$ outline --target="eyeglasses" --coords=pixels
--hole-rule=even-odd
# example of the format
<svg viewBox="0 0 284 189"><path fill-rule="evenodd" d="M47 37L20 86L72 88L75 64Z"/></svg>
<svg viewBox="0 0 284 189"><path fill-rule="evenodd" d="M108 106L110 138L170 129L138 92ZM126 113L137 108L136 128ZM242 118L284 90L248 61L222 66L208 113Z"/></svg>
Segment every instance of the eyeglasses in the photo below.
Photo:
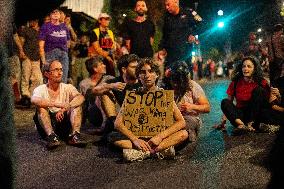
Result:
<svg viewBox="0 0 284 189"><path fill-rule="evenodd" d="M49 72L63 72L63 68L56 68L52 70L49 70Z"/></svg>

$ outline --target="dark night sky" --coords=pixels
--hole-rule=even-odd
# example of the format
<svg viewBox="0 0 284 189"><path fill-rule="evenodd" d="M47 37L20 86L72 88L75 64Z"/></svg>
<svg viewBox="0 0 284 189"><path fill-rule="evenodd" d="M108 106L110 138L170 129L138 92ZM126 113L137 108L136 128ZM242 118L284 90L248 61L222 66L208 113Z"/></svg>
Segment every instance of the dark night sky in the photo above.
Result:
<svg viewBox="0 0 284 189"><path fill-rule="evenodd" d="M249 32L254 31L259 27L261 27L269 33L269 31L273 25L281 21L283 22L283 19L279 17L279 14L281 2L280 1L277 3L278 0L210 0L212 1L204 0L180 0L181 6L193 6L194 2L198 2L198 6L197 10L204 19L204 21L199 28L201 28L201 32L203 37L203 41L207 46L222 45L224 42L224 37L231 36L232 46L233 49L238 49L243 43L247 39ZM217 15L217 11L221 8L224 12L224 18L229 17L229 21L226 26L221 30L217 30L211 33L210 30L216 25Z"/></svg>

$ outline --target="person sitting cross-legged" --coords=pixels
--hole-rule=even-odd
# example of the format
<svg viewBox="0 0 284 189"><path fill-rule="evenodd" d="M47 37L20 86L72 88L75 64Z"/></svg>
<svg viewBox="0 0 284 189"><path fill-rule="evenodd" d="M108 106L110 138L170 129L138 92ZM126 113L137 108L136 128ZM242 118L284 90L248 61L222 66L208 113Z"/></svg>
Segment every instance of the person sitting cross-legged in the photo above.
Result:
<svg viewBox="0 0 284 189"><path fill-rule="evenodd" d="M123 149L123 156L125 160L130 161L142 160L152 155L156 155L161 158L166 157L174 157L175 153L174 147L184 142L188 137L188 133L185 129L185 121L182 115L173 99L173 117L175 121L171 126L150 138L141 137L137 136L130 130L125 125L123 116L125 112L125 100L116 118L115 123L115 129L119 131L116 136L110 134L110 139L112 139L113 144ZM136 75L141 82L143 87L139 89L140 92L145 93L152 91L161 90L157 87L157 83L160 73L159 66L154 63L151 59L146 58L139 61L138 66L136 70Z"/></svg>
<svg viewBox="0 0 284 189"><path fill-rule="evenodd" d="M75 87L70 84L62 83L63 72L61 63L57 60L53 60L50 64L44 64L43 71L44 77L48 78L47 79L47 83L39 86L33 90L33 94L31 98L31 102L36 106L36 112L34 118L35 123L40 136L47 140L47 148L50 150L55 148L61 145L60 139L66 140L68 144L80 147L86 146L87 142L83 140L80 134L81 120L82 114L82 110L81 106L84 101L84 97L79 93Z"/></svg>

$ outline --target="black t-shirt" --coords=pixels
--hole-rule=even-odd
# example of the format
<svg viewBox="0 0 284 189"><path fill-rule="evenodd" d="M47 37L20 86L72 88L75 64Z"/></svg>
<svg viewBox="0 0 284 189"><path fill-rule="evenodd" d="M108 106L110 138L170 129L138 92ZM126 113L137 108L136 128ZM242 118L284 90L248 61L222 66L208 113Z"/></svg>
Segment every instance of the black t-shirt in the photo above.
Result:
<svg viewBox="0 0 284 189"><path fill-rule="evenodd" d="M137 22L133 20L127 20L124 24L124 37L126 40L130 40L130 48L131 46L130 52L131 54L135 54L139 56L141 58L149 57L153 57L153 50L150 42L150 38L155 36L155 26L152 21L151 21L147 19L143 22Z"/></svg>
<svg viewBox="0 0 284 189"><path fill-rule="evenodd" d="M91 32L90 38L90 42L92 43L99 40L99 42L100 46L103 50L108 51L112 49L114 41L109 37L111 36L109 36L107 31L100 31L99 38L98 40L98 38L95 32Z"/></svg>
<svg viewBox="0 0 284 189"><path fill-rule="evenodd" d="M38 35L39 37L39 31L38 31L34 29L29 27L25 27L22 31L19 31L19 36L24 38L25 40L23 48L26 55L30 60L35 61L39 60L40 59L39 50L38 39L39 41Z"/></svg>
<svg viewBox="0 0 284 189"><path fill-rule="evenodd" d="M123 91L113 90L112 91L117 101L120 106L122 105L126 94L126 91L130 91L136 89L137 89L142 86L141 85L140 83L136 83L131 85L129 84L127 84ZM108 81L105 82L107 83L113 83L120 82L124 82L122 77L116 77L116 78L108 80Z"/></svg>
<svg viewBox="0 0 284 189"><path fill-rule="evenodd" d="M192 44L188 43L188 38L190 34L195 35L193 34L195 27L195 23L196 23L193 17L192 12L190 9L180 9L180 10L179 14L175 15L171 14L167 12L164 17L163 36L160 44L160 48L165 48L167 51L167 59L171 59L172 61L181 60L187 60L191 55Z"/></svg>

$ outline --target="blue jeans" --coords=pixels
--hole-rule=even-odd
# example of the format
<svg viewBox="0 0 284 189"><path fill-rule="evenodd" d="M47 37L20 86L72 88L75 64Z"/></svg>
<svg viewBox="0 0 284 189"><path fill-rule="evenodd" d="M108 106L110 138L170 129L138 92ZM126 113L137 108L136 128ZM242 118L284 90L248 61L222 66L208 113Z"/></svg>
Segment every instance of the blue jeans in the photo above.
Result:
<svg viewBox="0 0 284 189"><path fill-rule="evenodd" d="M55 60L58 60L62 65L63 70L63 74L62 81L65 83L67 83L68 74L69 66L69 61L68 54L67 52L62 50L58 48L57 48L45 53L45 57L47 62L50 63Z"/></svg>

